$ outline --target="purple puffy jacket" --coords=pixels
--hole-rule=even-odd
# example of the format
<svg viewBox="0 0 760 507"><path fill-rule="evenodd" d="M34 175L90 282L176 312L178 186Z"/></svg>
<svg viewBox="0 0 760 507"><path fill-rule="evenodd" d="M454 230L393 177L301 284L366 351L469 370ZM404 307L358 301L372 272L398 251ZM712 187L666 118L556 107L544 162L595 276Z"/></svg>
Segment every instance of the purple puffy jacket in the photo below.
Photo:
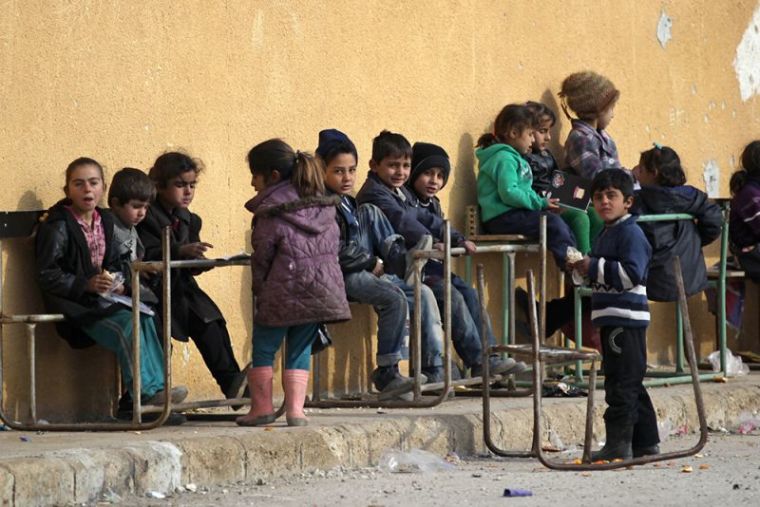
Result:
<svg viewBox="0 0 760 507"><path fill-rule="evenodd" d="M338 262L339 230L335 218L337 199L333 197L319 196L300 198L295 188L288 180L271 186L258 194L245 205L254 214L252 238L253 254L251 259L253 295L256 299L254 323L267 326L282 327L311 323L343 321L352 318L346 298L342 273Z"/></svg>

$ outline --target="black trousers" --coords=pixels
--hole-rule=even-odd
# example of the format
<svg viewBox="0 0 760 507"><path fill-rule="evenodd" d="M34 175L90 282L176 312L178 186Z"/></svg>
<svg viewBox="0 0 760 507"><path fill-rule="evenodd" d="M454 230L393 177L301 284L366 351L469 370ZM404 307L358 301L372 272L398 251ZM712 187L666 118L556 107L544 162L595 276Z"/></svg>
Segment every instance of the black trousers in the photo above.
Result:
<svg viewBox="0 0 760 507"><path fill-rule="evenodd" d="M240 368L235 358L225 320L214 320L207 323L190 310L189 315L189 323L190 336L198 349L208 369L221 389L223 393L227 393L233 382L240 372Z"/></svg>
<svg viewBox="0 0 760 507"><path fill-rule="evenodd" d="M642 383L646 370L646 328L611 327L601 327L601 336L603 351L603 360L605 399L608 406L604 416L606 426L633 426L633 447L648 447L659 443L656 414L650 398Z"/></svg>

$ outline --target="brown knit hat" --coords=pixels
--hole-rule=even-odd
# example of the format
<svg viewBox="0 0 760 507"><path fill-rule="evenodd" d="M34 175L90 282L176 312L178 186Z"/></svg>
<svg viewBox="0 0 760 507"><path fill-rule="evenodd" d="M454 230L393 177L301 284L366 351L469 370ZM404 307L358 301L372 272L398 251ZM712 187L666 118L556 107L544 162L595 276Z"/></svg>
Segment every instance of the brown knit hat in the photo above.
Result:
<svg viewBox="0 0 760 507"><path fill-rule="evenodd" d="M562 100L562 109L570 119L566 106L573 110L580 119L596 119L598 115L619 98L620 93L609 79L592 71L584 71L571 74L562 81L561 89L558 95Z"/></svg>

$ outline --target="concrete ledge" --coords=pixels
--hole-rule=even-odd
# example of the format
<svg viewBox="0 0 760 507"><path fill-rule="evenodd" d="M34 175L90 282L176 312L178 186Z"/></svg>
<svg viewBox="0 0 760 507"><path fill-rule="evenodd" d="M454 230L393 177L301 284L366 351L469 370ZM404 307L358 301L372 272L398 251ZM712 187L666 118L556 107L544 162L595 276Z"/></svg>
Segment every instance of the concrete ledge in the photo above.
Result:
<svg viewBox="0 0 760 507"><path fill-rule="evenodd" d="M58 445L59 449L5 459L0 466L0 506L88 503L114 492L123 498L130 495L144 495L150 491L169 493L184 484L211 485L292 475L316 469L326 470L337 466L358 467L375 465L388 448L421 448L442 454L452 450L464 456L483 452L481 401L477 398L453 401L429 410L398 410L379 415L375 410L325 410L311 412L311 426L304 428L239 428L232 423L195 423L178 428L164 428L147 433L91 434L92 446L65 449L67 434L46 433L46 445ZM714 429L731 426L741 413L760 409L760 378L752 377L728 384L702 384L709 425ZM493 398L493 438L503 448L528 449L532 436L532 399ZM586 398L545 400L545 439L550 428L566 444L581 443L584 427ZM699 427L690 386L650 389L660 420L668 420L674 429L685 425L691 433ZM603 435L603 403L595 412L595 435ZM19 432L2 432L0 440L0 450L15 435L17 441Z"/></svg>

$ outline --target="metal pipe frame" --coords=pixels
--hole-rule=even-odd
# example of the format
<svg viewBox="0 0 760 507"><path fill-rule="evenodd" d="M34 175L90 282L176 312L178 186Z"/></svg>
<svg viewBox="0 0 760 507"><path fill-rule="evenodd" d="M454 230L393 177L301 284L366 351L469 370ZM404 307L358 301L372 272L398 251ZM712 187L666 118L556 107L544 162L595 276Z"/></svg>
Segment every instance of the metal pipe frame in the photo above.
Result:
<svg viewBox="0 0 760 507"><path fill-rule="evenodd" d="M708 429L704 407L699 376L697 372L697 363L690 320L681 267L680 258L674 257L674 267L679 296L678 301L684 320L685 341L687 357L690 368L695 400L700 427L700 436L698 441L695 445L688 449L612 462L590 463L590 455L587 448L591 431L589 424L589 413L593 413L593 403L592 396L593 388L589 388L589 400L586 431L586 440L584 447L583 463L579 465L572 463L558 463L548 459L538 445L537 457L542 464L550 469L568 471L586 471L609 470L687 457L698 453L708 441ZM540 410L540 393L534 400L534 435L541 429ZM538 342L536 336L534 343Z"/></svg>
<svg viewBox="0 0 760 507"><path fill-rule="evenodd" d="M526 458L540 456L542 451L540 443L541 427L541 394L544 364L560 365L575 360L592 360L592 377L595 376L595 365L600 355L596 352L578 352L572 349L542 346L540 342L539 323L536 313L535 305L530 306L532 345L507 345L484 347L484 356L494 352L509 352L515 355L529 356L533 361L533 379L532 386L534 419L533 436L530 450L505 450L495 444L491 435L491 410L490 405L491 389L487 382L483 384L483 431L484 443L489 450L498 456ZM584 445L584 457L590 456L590 448L593 431L593 414L594 392L590 389L588 399ZM483 264L477 266L478 292L481 303L481 310L485 310L484 299L485 289ZM527 274L529 296L535 300L535 284L532 269ZM484 361L484 375L488 367ZM484 317L480 325L485 326Z"/></svg>
<svg viewBox="0 0 760 507"><path fill-rule="evenodd" d="M20 431L111 431L148 430L160 426L168 416L168 412L157 419L148 423L142 423L139 418L139 412L135 412L137 416L131 423L109 422L53 423L38 423L37 412L36 381L36 324L62 322L66 318L61 314L48 314L6 315L3 311L3 279L2 240L0 240L0 420L10 428ZM27 423L16 421L4 411L4 392L3 327L7 324L25 324L29 361L30 415L31 422ZM139 373L139 359L132 364L135 369L132 376L137 380L139 388L139 374L135 375L135 371ZM139 331L139 324L133 331ZM137 348L139 350L139 342Z"/></svg>

